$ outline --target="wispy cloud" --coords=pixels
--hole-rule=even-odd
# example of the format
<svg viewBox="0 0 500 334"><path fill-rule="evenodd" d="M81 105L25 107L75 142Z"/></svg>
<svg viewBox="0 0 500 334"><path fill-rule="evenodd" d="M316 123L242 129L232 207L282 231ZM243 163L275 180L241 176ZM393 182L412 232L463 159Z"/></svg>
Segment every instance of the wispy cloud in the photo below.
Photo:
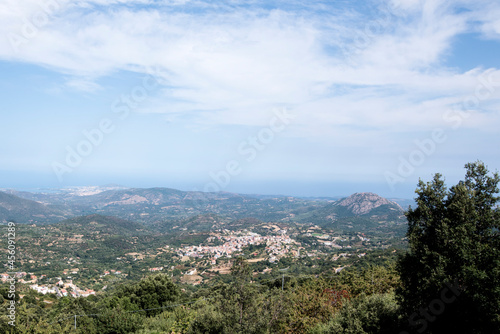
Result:
<svg viewBox="0 0 500 334"><path fill-rule="evenodd" d="M164 86L136 111L144 113L163 113L170 117L187 116L192 126L266 125L266 111L275 106L289 106L300 115L285 135L335 141L340 146L362 145L376 141L382 145L395 140L400 133L425 130L437 126L449 126L443 119L443 114L474 94L482 78L488 77L500 84L500 69L471 68L461 69L447 63L448 56L461 35L473 32L486 39L498 39L500 35L500 5L497 1L448 0L340 1L225 1L80 0L76 1L56 0L41 2L33 0L16 1L11 0L0 3L1 36L0 57L6 60L30 63L46 67L71 78L66 83L67 87L90 93L100 91L99 79L121 71L146 73L153 67L160 68ZM464 128L493 129L499 125L500 89L495 89L472 113ZM12 38L20 38L14 46Z"/></svg>

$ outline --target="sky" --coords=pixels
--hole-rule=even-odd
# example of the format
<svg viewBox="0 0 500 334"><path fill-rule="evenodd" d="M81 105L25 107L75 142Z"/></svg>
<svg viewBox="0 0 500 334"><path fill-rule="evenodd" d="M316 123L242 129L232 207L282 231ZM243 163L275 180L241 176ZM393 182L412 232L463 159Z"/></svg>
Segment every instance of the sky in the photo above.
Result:
<svg viewBox="0 0 500 334"><path fill-rule="evenodd" d="M307 196L339 196L368 190L390 198L413 198L418 179L429 181L436 172L444 175L449 186L464 178L466 162L483 161L492 172L500 169L500 57L500 2L493 0L283 1L125 0L5 0L0 3L0 125L0 188L53 188L90 185L119 184L132 187L171 187L176 189Z"/></svg>

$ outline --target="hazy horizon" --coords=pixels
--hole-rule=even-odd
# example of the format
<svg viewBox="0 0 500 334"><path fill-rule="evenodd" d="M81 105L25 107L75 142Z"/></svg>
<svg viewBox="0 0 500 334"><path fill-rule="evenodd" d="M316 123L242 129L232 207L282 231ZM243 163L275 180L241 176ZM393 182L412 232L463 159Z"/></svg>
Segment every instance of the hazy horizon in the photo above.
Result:
<svg viewBox="0 0 500 334"><path fill-rule="evenodd" d="M413 190L406 193L383 192L385 185L372 185L363 183L361 184L321 184L309 183L297 184L285 182L279 184L275 182L266 185L265 187L258 183L253 185L243 184L225 189L213 189L222 192L226 192L250 195L274 195L278 196L309 197L328 197L332 198L349 196L355 193L366 192L371 192L386 198L395 198L413 200L416 196ZM176 184L170 185L166 184L144 183L131 183L125 184L112 182L96 184L85 184L65 185L53 184L53 186L48 186L44 184L37 186L30 182L25 186L2 186L0 189L33 192L44 192L74 188L93 187L100 187L117 186L129 189L169 188L184 191L204 191L203 184Z"/></svg>

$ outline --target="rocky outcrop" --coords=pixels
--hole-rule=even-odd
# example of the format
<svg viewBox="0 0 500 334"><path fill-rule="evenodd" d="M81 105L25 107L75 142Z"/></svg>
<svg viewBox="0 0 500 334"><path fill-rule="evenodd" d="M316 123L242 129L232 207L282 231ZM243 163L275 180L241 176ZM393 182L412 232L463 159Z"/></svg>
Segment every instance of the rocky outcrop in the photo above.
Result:
<svg viewBox="0 0 500 334"><path fill-rule="evenodd" d="M337 202L337 205L345 207L349 210L356 215L361 215L369 213L372 210L383 205L388 205L392 206L396 209L403 210L397 203L390 201L376 194L367 192L361 193L356 193L352 195Z"/></svg>

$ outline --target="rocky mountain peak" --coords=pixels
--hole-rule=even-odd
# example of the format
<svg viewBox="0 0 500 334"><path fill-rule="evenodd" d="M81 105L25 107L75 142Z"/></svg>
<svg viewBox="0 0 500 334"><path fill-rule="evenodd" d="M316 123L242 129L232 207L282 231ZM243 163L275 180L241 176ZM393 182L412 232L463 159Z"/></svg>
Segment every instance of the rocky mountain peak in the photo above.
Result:
<svg viewBox="0 0 500 334"><path fill-rule="evenodd" d="M404 210L396 203L388 200L376 194L368 192L364 192L360 193L356 193L352 195L337 202L337 205L345 207L350 210L353 214L362 215L368 213L372 210L380 206L385 205L390 205L398 208Z"/></svg>

